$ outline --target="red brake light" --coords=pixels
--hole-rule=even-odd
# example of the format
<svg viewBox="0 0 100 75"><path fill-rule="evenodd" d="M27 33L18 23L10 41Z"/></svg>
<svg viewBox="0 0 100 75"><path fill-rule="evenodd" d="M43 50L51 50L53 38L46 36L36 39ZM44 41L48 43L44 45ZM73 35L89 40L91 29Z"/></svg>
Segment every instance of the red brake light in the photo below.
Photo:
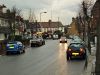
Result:
<svg viewBox="0 0 100 75"><path fill-rule="evenodd" d="M79 51L84 52L84 49L82 48L79 49L81 50Z"/></svg>
<svg viewBox="0 0 100 75"><path fill-rule="evenodd" d="M68 50L69 51L71 51L70 47Z"/></svg>

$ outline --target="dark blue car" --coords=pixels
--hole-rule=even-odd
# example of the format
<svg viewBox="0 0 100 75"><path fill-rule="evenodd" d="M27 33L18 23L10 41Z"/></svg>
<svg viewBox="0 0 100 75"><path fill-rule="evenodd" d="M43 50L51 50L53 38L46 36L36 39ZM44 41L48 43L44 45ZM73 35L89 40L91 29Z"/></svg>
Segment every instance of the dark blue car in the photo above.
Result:
<svg viewBox="0 0 100 75"><path fill-rule="evenodd" d="M71 43L68 47L67 52L66 50L67 60L74 58L80 58L85 59L86 57L86 46L84 44L80 43Z"/></svg>
<svg viewBox="0 0 100 75"><path fill-rule="evenodd" d="M25 46L19 41L11 41L7 43L6 47L6 51L7 55L9 53L17 53L22 54L20 53L25 53Z"/></svg>

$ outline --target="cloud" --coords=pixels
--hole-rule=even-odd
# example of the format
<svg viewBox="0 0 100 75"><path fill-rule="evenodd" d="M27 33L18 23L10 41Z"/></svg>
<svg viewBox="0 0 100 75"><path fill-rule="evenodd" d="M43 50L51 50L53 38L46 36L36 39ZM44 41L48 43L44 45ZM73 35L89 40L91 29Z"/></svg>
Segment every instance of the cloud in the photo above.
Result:
<svg viewBox="0 0 100 75"><path fill-rule="evenodd" d="M34 11L36 18L37 16L37 18L39 22L39 18L40 12L44 12L44 11L48 12L46 14L42 14L42 19L43 21L47 21L52 18L53 21L57 21L59 16L60 20L60 22L61 20L63 24L69 24L71 22L71 18L76 16L79 8L78 8L80 3L81 3L82 0L1 0L0 3L0 4L4 4L8 7L10 8L14 6L15 6L20 9L21 9L24 17L27 18L29 14L29 9L33 9L31 10Z"/></svg>

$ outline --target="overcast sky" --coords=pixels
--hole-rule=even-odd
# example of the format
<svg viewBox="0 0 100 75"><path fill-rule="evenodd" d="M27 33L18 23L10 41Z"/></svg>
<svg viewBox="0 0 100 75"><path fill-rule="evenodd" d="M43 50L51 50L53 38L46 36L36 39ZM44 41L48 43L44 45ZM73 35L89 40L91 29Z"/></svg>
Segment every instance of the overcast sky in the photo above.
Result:
<svg viewBox="0 0 100 75"><path fill-rule="evenodd" d="M46 13L42 13L41 16L41 21L49 21L47 20L52 19L52 21L58 21L58 17L59 17L59 21L60 21L65 25L67 25L71 23L72 17L76 17L77 14L79 9L79 5L81 4L82 0L0 0L0 5L3 4L4 4L9 8L14 7L12 6L16 6L16 8L18 8L22 10L23 17L26 19L29 17L29 13L30 9L33 11L35 15L37 20L40 21L40 13L43 12L48 12Z"/></svg>

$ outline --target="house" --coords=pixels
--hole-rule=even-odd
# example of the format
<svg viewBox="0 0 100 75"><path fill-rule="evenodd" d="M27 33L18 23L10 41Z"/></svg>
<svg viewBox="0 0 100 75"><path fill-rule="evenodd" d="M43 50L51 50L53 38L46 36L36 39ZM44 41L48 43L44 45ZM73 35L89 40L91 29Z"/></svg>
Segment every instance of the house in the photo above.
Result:
<svg viewBox="0 0 100 75"><path fill-rule="evenodd" d="M37 22L29 22L28 20L24 22L27 22L25 23L26 25L26 29L25 27L26 31L26 34L30 36L31 36L37 32L40 32L41 31L41 27L39 23L40 22L35 21Z"/></svg>
<svg viewBox="0 0 100 75"><path fill-rule="evenodd" d="M91 11L92 17L92 31L93 35L96 35L97 29L98 21L100 17L99 13L100 15L100 1L99 3L100 0L97 0L94 5Z"/></svg>
<svg viewBox="0 0 100 75"><path fill-rule="evenodd" d="M8 38L8 36L13 34L17 35L21 35L24 31L24 25L23 18L22 18L19 16L15 16L16 14L12 12L11 12L8 8L4 14L3 9L4 8L6 7L3 5L1 6L0 4L0 38L4 38L2 39Z"/></svg>
<svg viewBox="0 0 100 75"><path fill-rule="evenodd" d="M11 32L9 27L8 20L6 17L6 15L7 14L3 13L3 8L7 7L3 5L0 5L0 39L4 39L7 38L7 34L9 34Z"/></svg>
<svg viewBox="0 0 100 75"><path fill-rule="evenodd" d="M67 34L68 32L69 27L70 29L70 25L65 25L64 28L64 33Z"/></svg>
<svg viewBox="0 0 100 75"><path fill-rule="evenodd" d="M57 30L60 30L64 32L64 27L62 23L60 22L53 22L50 20L47 22L39 22L39 23L41 27L41 32L53 32Z"/></svg>
<svg viewBox="0 0 100 75"><path fill-rule="evenodd" d="M71 23L69 28L68 26L68 30L67 33L69 35L75 35L79 36L78 27L77 28L76 18L72 18L72 23Z"/></svg>

